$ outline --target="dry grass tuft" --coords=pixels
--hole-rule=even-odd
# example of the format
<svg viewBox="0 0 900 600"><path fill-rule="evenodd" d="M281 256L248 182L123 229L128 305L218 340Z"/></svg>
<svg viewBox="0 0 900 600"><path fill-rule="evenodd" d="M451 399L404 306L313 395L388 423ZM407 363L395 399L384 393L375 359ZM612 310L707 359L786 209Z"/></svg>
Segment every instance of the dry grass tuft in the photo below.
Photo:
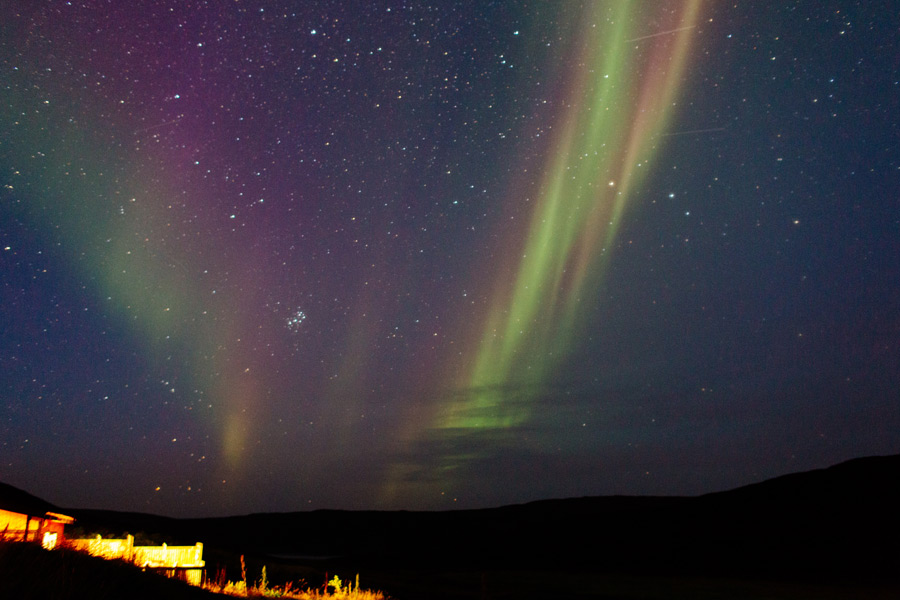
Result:
<svg viewBox="0 0 900 600"><path fill-rule="evenodd" d="M305 587L302 581L298 582L295 589L294 583L289 582L282 586L271 586L267 578L266 566L262 568L260 579L254 584L247 583L246 566L243 555L241 557L241 570L242 580L235 582L221 580L216 582L209 581L202 587L207 590L216 593L239 597L246 597L287 598L299 600L388 600L382 591L360 590L358 573L354 582L344 582L336 575L325 585L321 589Z"/></svg>

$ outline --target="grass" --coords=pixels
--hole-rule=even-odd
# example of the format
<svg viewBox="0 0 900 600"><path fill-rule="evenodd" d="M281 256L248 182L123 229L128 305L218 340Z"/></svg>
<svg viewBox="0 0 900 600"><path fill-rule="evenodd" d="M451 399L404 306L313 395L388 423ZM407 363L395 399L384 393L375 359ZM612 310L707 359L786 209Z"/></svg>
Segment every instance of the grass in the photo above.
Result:
<svg viewBox="0 0 900 600"><path fill-rule="evenodd" d="M268 580L267 569L263 566L259 580L253 584L247 582L246 565L243 555L241 558L241 571L242 579L236 582L226 581L223 576L218 577L218 581L207 581L202 587L210 592L232 596L243 597L287 598L301 600L387 600L386 596L381 591L360 590L359 577L358 573L354 582L344 582L336 575L326 584L321 589L304 587L302 581L298 582L296 587L290 582L282 586L272 586Z"/></svg>

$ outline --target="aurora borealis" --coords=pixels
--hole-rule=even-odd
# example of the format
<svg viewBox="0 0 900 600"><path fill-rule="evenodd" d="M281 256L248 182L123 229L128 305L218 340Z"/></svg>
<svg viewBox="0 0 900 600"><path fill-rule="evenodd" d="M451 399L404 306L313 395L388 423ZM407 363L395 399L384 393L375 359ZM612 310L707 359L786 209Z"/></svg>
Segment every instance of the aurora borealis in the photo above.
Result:
<svg viewBox="0 0 900 600"><path fill-rule="evenodd" d="M622 2L609 7L597 3L586 8L597 12L581 23L574 51L582 62L568 96L573 102L564 117L559 142L551 150L538 194L538 204L531 218L519 264L501 271L515 273L508 299L490 309L470 384L475 391L521 379L540 381L565 355L572 345L582 297L595 287L607 247L613 244L623 210L641 175L636 166L649 161L656 147L651 138L662 133L662 124L682 77L690 29L695 28L699 3L691 2L683 12L668 13L679 28L654 48L647 65L632 65L636 50L627 46L627 24L635 20L629 12L639 7ZM524 363L527 373L514 373L515 363ZM598 33L594 29L605 20L608 28ZM615 107L631 106L631 110L610 110ZM498 426L509 425L507 419L499 419ZM482 418L475 418L475 426L482 426ZM642 89L628 90L629 84Z"/></svg>
<svg viewBox="0 0 900 600"><path fill-rule="evenodd" d="M699 2L138 2L29 2L0 9L0 264L3 273L0 351L0 479L60 504L196 516L317 508L450 509L594 494L699 494L862 455L900 452L900 203L898 16L848 2L816 5Z"/></svg>

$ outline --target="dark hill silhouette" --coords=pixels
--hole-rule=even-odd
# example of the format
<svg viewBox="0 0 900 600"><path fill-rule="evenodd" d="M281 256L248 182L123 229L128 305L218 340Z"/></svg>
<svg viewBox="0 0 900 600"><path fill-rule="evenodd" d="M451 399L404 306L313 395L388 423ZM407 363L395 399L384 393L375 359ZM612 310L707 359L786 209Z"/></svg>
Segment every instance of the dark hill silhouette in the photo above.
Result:
<svg viewBox="0 0 900 600"><path fill-rule="evenodd" d="M374 584L399 597L417 597L410 582L444 582L445 594L429 590L428 598L455 598L460 591L447 582L464 580L467 574L514 573L516 582L540 572L543 581L590 581L598 575L649 578L729 578L742 581L785 580L839 584L873 582L888 586L889 595L900 588L900 511L900 455L854 459L826 469L788 475L735 489L693 497L593 497L547 500L489 509L436 512L319 510L304 512L255 514L222 518L178 519L136 513L67 509L84 531L118 535L143 531L171 544L202 542L209 572L228 566L232 580L239 555L246 555L255 569L267 563L270 575L280 569L286 573L333 572L376 574Z"/></svg>
<svg viewBox="0 0 900 600"><path fill-rule="evenodd" d="M0 482L0 509L36 516L41 516L48 512L63 512L59 508L48 502L30 494L13 486Z"/></svg>
<svg viewBox="0 0 900 600"><path fill-rule="evenodd" d="M257 514L220 518L178 520L139 514L70 510L83 526L100 525L108 529L168 532L175 542L193 543L196 539L231 552L268 556L282 555L332 557L337 562L384 566L402 564L414 569L439 564L447 568L541 568L594 569L643 573L689 573L746 576L889 574L900 570L900 551L895 541L900 533L900 455L855 459L829 468L784 476L724 492L695 497L591 497L540 501L491 509L436 512L318 510L306 512Z"/></svg>
<svg viewBox="0 0 900 600"><path fill-rule="evenodd" d="M875 500L897 494L900 489L900 454L852 459L827 468L785 475L728 491L709 494L703 496L709 498L738 498L742 501L764 501L781 502L792 498L811 501L815 499L832 503L853 503L865 497Z"/></svg>
<svg viewBox="0 0 900 600"><path fill-rule="evenodd" d="M896 508L900 503L900 455L851 460L828 468L784 476L724 492L705 495L699 498L698 505L730 515L731 530L749 540L783 539L786 544L795 544L802 540L805 544L831 546L843 544L844 550L832 548L837 554L849 554L852 561L857 553L867 554L867 549L852 544L883 545L887 547L885 535L900 532L900 515Z"/></svg>

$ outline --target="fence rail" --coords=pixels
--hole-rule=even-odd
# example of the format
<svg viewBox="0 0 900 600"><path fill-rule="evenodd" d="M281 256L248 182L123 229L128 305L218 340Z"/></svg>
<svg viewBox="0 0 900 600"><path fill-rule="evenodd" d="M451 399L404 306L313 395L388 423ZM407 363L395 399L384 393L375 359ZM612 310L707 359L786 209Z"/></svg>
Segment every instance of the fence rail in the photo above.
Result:
<svg viewBox="0 0 900 600"><path fill-rule="evenodd" d="M134 538L130 535L123 539L104 539L100 537L81 539L67 539L68 546L92 555L109 559L121 559L132 563L139 567L166 572L170 576L175 576L195 585L201 585L205 563L202 558L203 544L199 542L193 546L169 546L165 544L158 546L134 546Z"/></svg>

